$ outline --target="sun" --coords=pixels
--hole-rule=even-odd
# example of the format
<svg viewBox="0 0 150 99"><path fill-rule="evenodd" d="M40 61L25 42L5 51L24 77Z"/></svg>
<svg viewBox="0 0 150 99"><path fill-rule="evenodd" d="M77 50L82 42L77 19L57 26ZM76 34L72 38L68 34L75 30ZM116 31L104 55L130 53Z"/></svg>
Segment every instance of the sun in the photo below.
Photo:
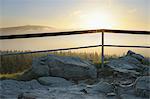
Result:
<svg viewBox="0 0 150 99"><path fill-rule="evenodd" d="M104 13L89 13L85 14L81 14L80 16L81 22L81 27L87 29L105 29L108 28L106 29L110 28L108 29L114 28L112 27L116 24L115 23L112 16L110 14Z"/></svg>

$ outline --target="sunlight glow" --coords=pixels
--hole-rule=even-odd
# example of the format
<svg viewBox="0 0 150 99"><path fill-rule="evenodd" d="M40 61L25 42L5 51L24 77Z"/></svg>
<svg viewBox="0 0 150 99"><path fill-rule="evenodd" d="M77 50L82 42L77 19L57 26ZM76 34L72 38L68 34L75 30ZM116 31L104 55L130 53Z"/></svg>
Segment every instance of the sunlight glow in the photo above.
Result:
<svg viewBox="0 0 150 99"><path fill-rule="evenodd" d="M80 27L85 28L91 29L104 28L109 28L110 29L114 27L116 23L114 19L113 21L113 19L112 15L111 15L107 13L98 13L94 12L96 13L81 14L80 16L81 20L81 23L84 24Z"/></svg>

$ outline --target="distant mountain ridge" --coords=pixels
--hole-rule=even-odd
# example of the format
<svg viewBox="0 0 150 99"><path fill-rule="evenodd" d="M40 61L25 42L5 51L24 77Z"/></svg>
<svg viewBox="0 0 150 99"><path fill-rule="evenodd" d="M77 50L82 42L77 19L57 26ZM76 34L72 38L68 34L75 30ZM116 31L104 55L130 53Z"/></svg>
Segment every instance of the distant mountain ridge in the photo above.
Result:
<svg viewBox="0 0 150 99"><path fill-rule="evenodd" d="M25 25L23 26L18 26L12 27L0 28L0 31L1 35L6 35L21 34L29 34L34 33L49 32L54 32L59 31L59 30L53 27L46 26L34 25Z"/></svg>

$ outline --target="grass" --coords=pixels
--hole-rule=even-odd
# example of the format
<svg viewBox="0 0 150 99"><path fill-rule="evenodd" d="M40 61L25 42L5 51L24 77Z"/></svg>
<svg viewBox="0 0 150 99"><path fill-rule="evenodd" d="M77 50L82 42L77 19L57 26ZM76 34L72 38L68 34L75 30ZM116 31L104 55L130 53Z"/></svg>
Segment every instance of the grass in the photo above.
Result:
<svg viewBox="0 0 150 99"><path fill-rule="evenodd" d="M102 64L101 62L96 62L95 64L94 62L94 66L98 69L101 69L102 67L101 68ZM104 65L105 65L110 61L104 61Z"/></svg>
<svg viewBox="0 0 150 99"><path fill-rule="evenodd" d="M18 77L24 73L25 72L20 72L16 73L6 74L0 74L0 78L1 80L6 79L17 79Z"/></svg>
<svg viewBox="0 0 150 99"><path fill-rule="evenodd" d="M8 79L18 79L18 77L19 77L28 69L25 70L21 72L14 73L10 73L0 74L0 78L1 80ZM101 69L101 62L98 62L94 63L94 65L97 69ZM104 66L107 62L109 61L104 61Z"/></svg>

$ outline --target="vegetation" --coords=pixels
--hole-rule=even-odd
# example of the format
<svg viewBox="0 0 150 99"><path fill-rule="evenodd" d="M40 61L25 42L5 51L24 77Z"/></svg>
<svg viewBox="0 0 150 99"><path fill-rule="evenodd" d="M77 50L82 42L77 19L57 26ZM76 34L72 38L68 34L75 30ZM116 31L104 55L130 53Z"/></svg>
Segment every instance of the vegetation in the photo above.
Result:
<svg viewBox="0 0 150 99"><path fill-rule="evenodd" d="M21 73L17 73L5 74L0 74L0 80L9 79L19 79L17 78L25 72L19 72Z"/></svg>
<svg viewBox="0 0 150 99"><path fill-rule="evenodd" d="M75 56L80 57L80 58L89 60L93 62L97 68L100 66L101 62L101 58L100 54L99 54L96 52L91 53L81 52L64 51L58 51L60 52L56 52L42 53L26 54L9 55L3 56L0 57L1 62L0 67L0 74L6 74L8 75L14 73L18 73L22 72L27 69L31 67L33 58L44 56L49 55L47 54L51 54L63 56ZM113 58L117 58L117 56L113 55L114 56L105 55L105 61L109 61L108 60ZM20 51L1 51L1 55L3 53L11 53L22 52Z"/></svg>

